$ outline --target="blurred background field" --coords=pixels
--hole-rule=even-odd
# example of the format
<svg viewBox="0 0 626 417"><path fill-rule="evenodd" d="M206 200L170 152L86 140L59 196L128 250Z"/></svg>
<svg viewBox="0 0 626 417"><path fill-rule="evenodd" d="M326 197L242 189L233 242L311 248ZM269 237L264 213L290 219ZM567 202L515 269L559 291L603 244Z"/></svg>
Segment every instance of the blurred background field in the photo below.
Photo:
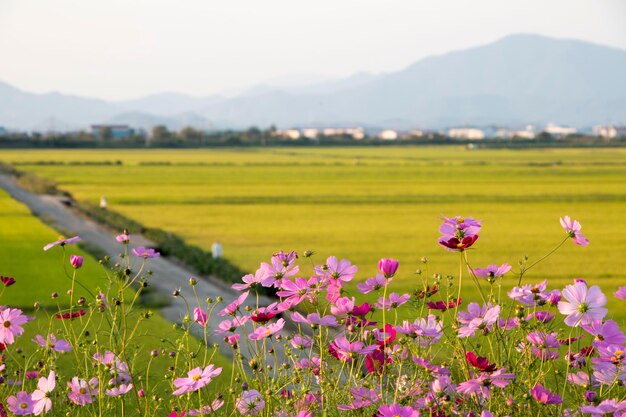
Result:
<svg viewBox="0 0 626 417"><path fill-rule="evenodd" d="M359 265L358 282L374 275L379 257L397 257L402 264L393 291L411 291L419 281L414 270L425 267L419 259L428 257L428 273L458 274L458 257L436 245L441 217L461 215L483 220L483 231L469 258L474 267L507 262L514 266L526 254L532 262L550 250L565 236L558 219L566 214L580 221L591 244L586 249L570 243L528 275L527 283L548 279L551 287L561 287L576 277L584 277L592 284L600 284L608 295L624 282L623 218L626 211L626 149L589 149L469 150L464 147L370 147L364 148L189 150L36 150L2 151L0 160L52 180L79 200L97 203L104 194L110 208L146 225L171 231L208 250L216 239L223 244L225 256L246 271L252 271L278 250L315 251L313 262L322 263L331 254ZM303 275L313 271L304 267Z"/></svg>

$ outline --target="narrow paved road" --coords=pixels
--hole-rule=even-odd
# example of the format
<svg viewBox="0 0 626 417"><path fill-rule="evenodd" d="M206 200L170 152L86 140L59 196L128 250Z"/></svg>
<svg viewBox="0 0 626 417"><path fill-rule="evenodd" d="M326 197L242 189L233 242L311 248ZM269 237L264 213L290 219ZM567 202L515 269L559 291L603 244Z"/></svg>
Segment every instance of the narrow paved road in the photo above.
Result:
<svg viewBox="0 0 626 417"><path fill-rule="evenodd" d="M32 193L20 187L15 181L13 176L0 172L0 186L14 198L29 207L33 214L52 227L74 235L78 235L87 243L111 255L112 259L120 252L120 245L115 239L116 231L110 230L86 217L74 209L62 203L57 197ZM191 303L193 298L193 293L188 283L190 277L199 277L196 289L201 300L211 297L215 299L220 296L228 303L234 300L239 294L217 278L210 276L200 276L192 270L176 262L165 257L150 259L149 268L153 273L149 283L152 287L170 298L170 305L159 309L162 315L171 322L180 323L187 313L187 307L181 298L175 298L171 296L173 290L180 288ZM211 332L209 343L219 343L221 352L227 356L232 356L232 350L226 346L221 337L213 335L213 331L222 319L213 314L209 321ZM152 242L140 235L131 235L131 246L155 246ZM273 301L265 297L260 297L259 304L268 305ZM249 297L248 302L255 303L254 297ZM194 326L198 331L198 335L202 336L198 326ZM242 349L246 343L241 343Z"/></svg>

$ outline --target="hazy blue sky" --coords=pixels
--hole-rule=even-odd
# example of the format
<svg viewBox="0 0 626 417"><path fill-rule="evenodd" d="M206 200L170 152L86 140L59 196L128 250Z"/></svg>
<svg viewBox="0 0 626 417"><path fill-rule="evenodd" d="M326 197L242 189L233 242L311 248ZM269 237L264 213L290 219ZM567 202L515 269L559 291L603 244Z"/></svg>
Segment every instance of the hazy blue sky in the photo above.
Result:
<svg viewBox="0 0 626 417"><path fill-rule="evenodd" d="M27 91L38 92L54 91L110 99L133 98L156 92L173 91L202 95L239 88L293 74L336 77L347 76L358 71L383 72L398 70L423 57L491 42L508 34L526 32L562 38L575 38L626 49L626 1L622 0L352 0L249 0L100 0L0 0L0 79Z"/></svg>

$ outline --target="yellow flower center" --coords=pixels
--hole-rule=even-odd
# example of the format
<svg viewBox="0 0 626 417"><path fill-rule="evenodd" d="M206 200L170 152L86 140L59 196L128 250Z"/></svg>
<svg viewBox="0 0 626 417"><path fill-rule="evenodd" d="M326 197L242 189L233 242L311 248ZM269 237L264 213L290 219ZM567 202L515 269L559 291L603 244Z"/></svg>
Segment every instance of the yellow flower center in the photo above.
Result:
<svg viewBox="0 0 626 417"><path fill-rule="evenodd" d="M201 379L201 375L195 375L191 378L195 381L197 381Z"/></svg>
<svg viewBox="0 0 626 417"><path fill-rule="evenodd" d="M87 391L86 389L81 387L79 390L79 393L84 395L85 393L86 395Z"/></svg>
<svg viewBox="0 0 626 417"><path fill-rule="evenodd" d="M7 320L7 321L4 322L4 326L5 328L9 328L11 326L11 322Z"/></svg>

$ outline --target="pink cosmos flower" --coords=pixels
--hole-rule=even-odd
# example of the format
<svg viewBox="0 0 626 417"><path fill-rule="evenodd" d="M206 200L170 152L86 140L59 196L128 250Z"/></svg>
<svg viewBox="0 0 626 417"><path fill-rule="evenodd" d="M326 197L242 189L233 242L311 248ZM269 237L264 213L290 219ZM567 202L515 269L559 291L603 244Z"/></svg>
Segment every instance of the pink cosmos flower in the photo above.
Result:
<svg viewBox="0 0 626 417"><path fill-rule="evenodd" d="M385 278L390 278L394 276L398 268L399 263L396 259L390 258L383 258L379 260L378 265L379 271L383 274Z"/></svg>
<svg viewBox="0 0 626 417"><path fill-rule="evenodd" d="M230 345L231 345L232 348L235 349L237 348L240 337L240 335L238 334L234 334L224 338L224 341Z"/></svg>
<svg viewBox="0 0 626 417"><path fill-rule="evenodd" d="M34 318L24 315L20 309L6 308L0 311L0 343L6 345L13 344L15 341L15 337L23 334L24 330L21 326L29 321L34 320Z"/></svg>
<svg viewBox="0 0 626 417"><path fill-rule="evenodd" d="M295 349L299 349L301 350L310 348L312 344L312 340L309 336L297 334L296 333L290 341L290 343Z"/></svg>
<svg viewBox="0 0 626 417"><path fill-rule="evenodd" d="M591 414L595 417L605 415L611 415L621 417L625 416L626 406L626 401L618 401L614 399L608 399L603 401L596 406L586 406L580 407L580 412L587 414L587 413Z"/></svg>
<svg viewBox="0 0 626 417"><path fill-rule="evenodd" d="M355 299L353 296L351 299L347 297L339 297L331 307L331 313L337 316L346 315L351 313L355 306Z"/></svg>
<svg viewBox="0 0 626 417"><path fill-rule="evenodd" d="M444 218L444 223L441 225L439 230L442 235L439 239L439 244L443 246L448 250L453 251L462 251L472 246L478 238L478 234L481 228L481 222L471 218L465 218L457 216L453 218Z"/></svg>
<svg viewBox="0 0 626 417"><path fill-rule="evenodd" d="M106 395L113 397L119 396L123 395L127 393L133 388L133 384L122 384L120 385L112 388L105 391Z"/></svg>
<svg viewBox="0 0 626 417"><path fill-rule="evenodd" d="M98 393L98 379L94 377L87 382L86 380L73 377L71 382L66 382L71 391L67 396L73 403L82 406L92 403L93 399Z"/></svg>
<svg viewBox="0 0 626 417"><path fill-rule="evenodd" d="M335 327L339 325L335 317L331 315L329 315L322 317L317 313L313 313L309 314L305 317L299 312L295 312L290 316L294 322L300 323L304 323L308 324L312 326L324 326Z"/></svg>
<svg viewBox="0 0 626 417"><path fill-rule="evenodd" d="M155 258L160 257L160 253L151 248L146 248L142 246L140 246L132 250L132 252L135 256L146 259Z"/></svg>
<svg viewBox="0 0 626 417"><path fill-rule="evenodd" d="M349 260L344 259L340 261L334 256L332 256L326 259L326 264L321 266L319 265L315 267L315 271L318 277L325 279L330 278L344 282L344 283L352 280L358 269L357 267L351 264Z"/></svg>
<svg viewBox="0 0 626 417"><path fill-rule="evenodd" d="M565 230L568 236L572 238L574 243L581 246L586 246L589 244L589 240L585 236L580 233L582 226L578 221L570 219L569 215L564 217L560 219L560 223Z"/></svg>
<svg viewBox="0 0 626 417"><path fill-rule="evenodd" d="M241 396L237 399L235 405L238 411L243 415L256 415L260 413L265 407L265 403L261 394L256 390L249 390L247 391L243 391Z"/></svg>
<svg viewBox="0 0 626 417"><path fill-rule="evenodd" d="M237 283L230 287L238 291L243 291L255 288L256 286L260 285L267 276L267 270L263 268L259 268L254 275L252 274L248 274L242 277L243 284Z"/></svg>
<svg viewBox="0 0 626 417"><path fill-rule="evenodd" d="M76 269L82 267L84 260L85 259L81 256L77 255L71 255L70 258L70 265Z"/></svg>
<svg viewBox="0 0 626 417"><path fill-rule="evenodd" d="M56 385L56 377L54 371L51 371L48 377L44 377L40 378L38 385L38 389L33 392L30 398L34 401L33 412L35 415L39 415L44 412L48 413L52 407L52 401L50 398L50 394L54 389Z"/></svg>
<svg viewBox="0 0 626 417"><path fill-rule="evenodd" d="M337 405L337 409L344 411L356 410L364 408L369 406L379 401L381 396L374 389L368 389L364 387L352 388L351 391L354 400L348 405Z"/></svg>
<svg viewBox="0 0 626 417"><path fill-rule="evenodd" d="M479 277L485 278L489 280L502 276L511 270L511 266L505 263L500 266L493 264L490 265L485 268L475 268L473 271L476 276Z"/></svg>
<svg viewBox="0 0 626 417"><path fill-rule="evenodd" d="M546 304L545 303L550 294L546 292L547 284L547 280L544 281L535 285L528 284L521 287L515 287L507 293L509 297L525 305L530 306Z"/></svg>
<svg viewBox="0 0 626 417"><path fill-rule="evenodd" d="M489 330L498 319L500 311L500 305L492 306L491 303L484 304L481 308L477 303L469 303L467 312L460 311L458 314L458 319L460 323L464 325L458 329L458 333L459 337L466 337L473 336L477 330Z"/></svg>
<svg viewBox="0 0 626 417"><path fill-rule="evenodd" d="M392 280L391 278L387 278L382 274L378 274L373 278L369 278L363 283L357 285L357 290L364 294L375 291L384 287L389 284Z"/></svg>
<svg viewBox="0 0 626 417"><path fill-rule="evenodd" d="M173 383L178 389L173 392L173 395L179 395L190 392L194 392L210 383L213 378L221 374L223 368L215 368L212 364L203 369L199 367L195 368L188 372L187 377L179 378L175 379Z"/></svg>
<svg viewBox="0 0 626 417"><path fill-rule="evenodd" d="M377 308L382 309L391 310L396 308L406 303L410 298L410 294L404 294L401 296L396 293L390 293L388 300L381 297L378 299Z"/></svg>
<svg viewBox="0 0 626 417"><path fill-rule="evenodd" d="M590 324L584 325L580 325L584 330L595 337L595 342L603 342L608 344L623 345L626 341L626 335L621 330L618 324L610 319L604 322L599 321L595 321Z"/></svg>
<svg viewBox="0 0 626 417"><path fill-rule="evenodd" d="M243 317L235 317L231 320L224 320L219 323L218 327L215 331L216 334L222 334L226 333L233 332L239 327L245 324L248 320L248 316Z"/></svg>
<svg viewBox="0 0 626 417"><path fill-rule="evenodd" d="M626 300L626 286L621 286L623 287L619 287L618 291L615 292L614 295L615 298L622 299Z"/></svg>
<svg viewBox="0 0 626 417"><path fill-rule="evenodd" d="M78 236L74 236L74 237L66 239L64 237L60 237L57 241L52 242L43 247L44 252L45 251L49 251L48 250L55 246L64 246L68 244L73 244L81 240L82 239Z"/></svg>
<svg viewBox="0 0 626 417"><path fill-rule="evenodd" d="M224 401L216 399L209 405L204 406L199 409L193 409L188 411L188 415L193 416L201 416L210 415L219 409L224 405Z"/></svg>
<svg viewBox="0 0 626 417"><path fill-rule="evenodd" d="M404 406L396 404L388 405L381 405L378 409L378 417L419 417L420 415L418 411L409 406Z"/></svg>
<svg viewBox="0 0 626 417"><path fill-rule="evenodd" d="M331 342L330 347L336 355L335 356L340 360L349 362L359 354L364 355L370 354L379 349L377 345L371 345L367 346L361 341L350 342L344 337L340 337Z"/></svg>
<svg viewBox="0 0 626 417"><path fill-rule="evenodd" d="M561 397L557 394L555 394L546 389L541 385L537 384L534 388L530 390L532 397L538 402L544 404L561 404L563 401Z"/></svg>
<svg viewBox="0 0 626 417"><path fill-rule="evenodd" d="M492 373L481 373L476 377L458 385L457 390L459 393L470 394L476 394L485 398L489 398L491 395L491 391L493 387L503 388L510 384L511 380L515 379L515 375L510 373L506 373L504 368Z"/></svg>
<svg viewBox="0 0 626 417"><path fill-rule="evenodd" d="M298 277L293 281L285 278L281 280L280 289L277 293L278 296L286 299L284 300L291 308L302 302L306 298L312 299L312 291L318 287L318 279L314 277L307 280L308 279Z"/></svg>
<svg viewBox="0 0 626 417"><path fill-rule="evenodd" d="M245 291L247 292L242 293L237 299L218 312L218 316L222 317L226 315L230 315L234 316L235 314L239 308L243 303L249 294L249 291Z"/></svg>
<svg viewBox="0 0 626 417"><path fill-rule="evenodd" d="M11 396L7 398L8 407L10 411L16 415L29 415L33 413L34 402L31 397L31 395L26 392L22 391L18 392L16 396Z"/></svg>
<svg viewBox="0 0 626 417"><path fill-rule="evenodd" d="M558 333L556 332L549 333L542 331L536 331L528 333L526 340L532 344L531 351L533 355L543 360L553 360L559 357L558 348L559 350L560 345L557 339Z"/></svg>
<svg viewBox="0 0 626 417"><path fill-rule="evenodd" d="M203 327L206 327L208 320L208 316L206 312L202 309L198 307L195 307L193 313L194 321Z"/></svg>
<svg viewBox="0 0 626 417"><path fill-rule="evenodd" d="M130 238L129 234L123 233L116 236L116 241L119 243L126 244L129 242Z"/></svg>
<svg viewBox="0 0 626 417"><path fill-rule="evenodd" d="M6 287L13 285L16 281L14 278L6 276L0 276L0 282Z"/></svg>
<svg viewBox="0 0 626 417"><path fill-rule="evenodd" d="M70 344L65 340L61 339L57 340L55 334L49 334L46 340L40 335L36 335L33 341L42 347L53 350L57 352L68 352L72 349Z"/></svg>
<svg viewBox="0 0 626 417"><path fill-rule="evenodd" d="M270 337L282 330L285 324L285 320L281 318L275 323L273 323L267 326L260 326L253 332L248 336L250 340L260 340L264 338Z"/></svg>
<svg viewBox="0 0 626 417"><path fill-rule="evenodd" d="M274 286L278 286L283 278L295 275L299 272L299 266L295 265L295 260L298 255L294 252L286 253L281 251L272 256L270 264L266 263L262 263L258 272L260 274L265 274L261 284L266 287Z"/></svg>
<svg viewBox="0 0 626 417"><path fill-rule="evenodd" d="M591 324L594 320L602 320L606 315L608 310L602 307L608 301L598 286L593 286L588 289L586 284L581 282L577 282L572 285L568 285L562 292L562 296L568 301L559 301L558 308L561 314L567 315L564 321L568 326L575 327L581 325Z"/></svg>

